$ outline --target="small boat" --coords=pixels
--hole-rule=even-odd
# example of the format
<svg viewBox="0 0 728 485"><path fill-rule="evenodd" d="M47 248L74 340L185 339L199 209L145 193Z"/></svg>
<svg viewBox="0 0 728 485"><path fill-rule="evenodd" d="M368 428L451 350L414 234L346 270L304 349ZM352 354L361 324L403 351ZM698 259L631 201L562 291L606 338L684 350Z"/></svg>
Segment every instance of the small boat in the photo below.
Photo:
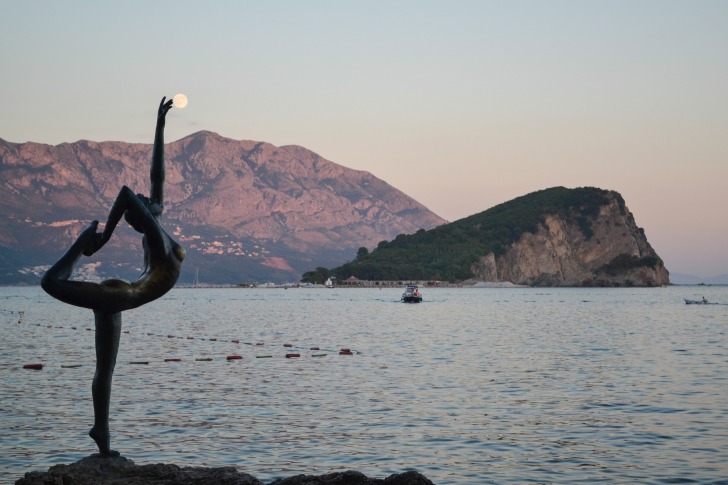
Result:
<svg viewBox="0 0 728 485"><path fill-rule="evenodd" d="M715 303L710 302L703 297L701 300L696 300L684 299L685 303L689 305L692 304L717 304Z"/></svg>
<svg viewBox="0 0 728 485"><path fill-rule="evenodd" d="M400 301L408 303L418 303L422 301L422 295L419 290L417 285L407 285L403 294Z"/></svg>

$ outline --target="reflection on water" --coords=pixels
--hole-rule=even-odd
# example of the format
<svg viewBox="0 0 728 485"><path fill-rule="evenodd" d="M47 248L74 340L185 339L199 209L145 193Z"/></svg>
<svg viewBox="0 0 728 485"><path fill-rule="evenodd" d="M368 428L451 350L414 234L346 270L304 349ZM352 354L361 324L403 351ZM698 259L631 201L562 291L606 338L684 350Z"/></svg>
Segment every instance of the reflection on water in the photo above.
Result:
<svg viewBox="0 0 728 485"><path fill-rule="evenodd" d="M400 290L218 289L176 289L161 300L123 314L123 334L112 393L112 446L137 463L173 462L182 465L211 466L233 465L266 481L282 476L356 469L377 478L415 468L439 484L553 482L658 483L707 482L728 477L727 339L728 305L684 306L697 288L653 289L428 289L422 305L399 304ZM95 451L94 443L85 435L93 422L90 387L94 371L93 312L60 304L36 288L0 288L0 481L13 481L27 471L75 461ZM728 302L728 287L700 288L708 300ZM43 371L22 370L23 363L45 363ZM342 346L356 351L352 356L337 355ZM285 359L285 353L301 353L301 358ZM235 353L242 360L225 360Z"/></svg>

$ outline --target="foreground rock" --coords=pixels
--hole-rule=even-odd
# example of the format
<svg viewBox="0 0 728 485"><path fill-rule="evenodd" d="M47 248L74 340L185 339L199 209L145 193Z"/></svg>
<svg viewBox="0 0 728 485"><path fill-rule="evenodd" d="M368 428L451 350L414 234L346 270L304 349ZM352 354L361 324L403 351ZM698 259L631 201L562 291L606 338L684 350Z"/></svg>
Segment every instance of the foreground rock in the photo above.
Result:
<svg viewBox="0 0 728 485"><path fill-rule="evenodd" d="M234 467L209 468L201 467L182 467L172 464L159 464L137 465L131 460L123 457L113 458L103 458L91 456L69 465L55 465L46 472L30 472L16 482L16 485L90 485L94 484L115 485L264 485L264 483L251 475L237 471ZM385 479L370 478L359 472L349 471L316 476L302 475L273 481L270 485L434 485L431 481L417 472L408 472L392 475Z"/></svg>

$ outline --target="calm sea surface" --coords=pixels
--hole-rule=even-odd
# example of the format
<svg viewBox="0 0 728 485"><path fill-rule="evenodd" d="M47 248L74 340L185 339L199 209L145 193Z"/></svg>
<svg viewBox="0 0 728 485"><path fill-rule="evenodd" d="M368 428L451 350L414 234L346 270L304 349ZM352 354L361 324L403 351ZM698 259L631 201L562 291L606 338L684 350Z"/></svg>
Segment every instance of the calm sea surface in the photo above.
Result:
<svg viewBox="0 0 728 485"><path fill-rule="evenodd" d="M728 483L728 287L672 287L655 289L425 289L423 304L400 304L400 289L176 289L160 300L123 314L123 333L112 392L112 447L139 464L166 462L198 466L234 466L265 481L301 473L316 474L353 469L380 478L414 468L438 484L581 483ZM96 451L87 433L92 423L91 383L94 364L93 312L59 303L37 288L0 288L0 483L13 482L25 472L76 461ZM704 297L723 305L685 305L683 299ZM21 369L28 363L44 363L41 371ZM339 355L340 348L350 348L354 355ZM227 355L241 355L243 359L227 361ZM300 353L300 358L285 358L286 353Z"/></svg>

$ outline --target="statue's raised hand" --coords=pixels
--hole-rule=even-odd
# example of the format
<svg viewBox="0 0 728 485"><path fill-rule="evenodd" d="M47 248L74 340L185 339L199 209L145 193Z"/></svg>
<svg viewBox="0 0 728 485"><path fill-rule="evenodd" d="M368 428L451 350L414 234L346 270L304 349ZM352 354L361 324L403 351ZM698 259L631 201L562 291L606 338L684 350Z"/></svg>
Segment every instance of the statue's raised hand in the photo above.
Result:
<svg viewBox="0 0 728 485"><path fill-rule="evenodd" d="M160 103L158 111L158 116L157 120L158 124L164 124L166 115L168 111L172 108L173 104L173 99L166 100L166 97L163 97Z"/></svg>

